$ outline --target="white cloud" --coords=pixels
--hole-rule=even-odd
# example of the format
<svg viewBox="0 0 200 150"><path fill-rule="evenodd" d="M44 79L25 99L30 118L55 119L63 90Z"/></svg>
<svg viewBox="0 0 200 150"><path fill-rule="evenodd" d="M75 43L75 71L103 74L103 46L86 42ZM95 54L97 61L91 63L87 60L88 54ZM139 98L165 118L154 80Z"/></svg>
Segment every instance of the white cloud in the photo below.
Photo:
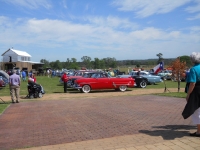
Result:
<svg viewBox="0 0 200 150"><path fill-rule="evenodd" d="M194 6L190 6L185 9L187 11L190 13L192 13L199 12L200 10L200 0L194 0L194 4L196 4Z"/></svg>
<svg viewBox="0 0 200 150"><path fill-rule="evenodd" d="M3 0L4 2L9 3L15 5L17 5L31 9L38 9L39 7L43 7L47 9L51 8L51 6L48 0Z"/></svg>
<svg viewBox="0 0 200 150"><path fill-rule="evenodd" d="M132 32L131 35L132 37L133 35L133 39L144 40L144 41L148 40L152 41L157 40L163 41L168 40L180 38L181 34L180 31L175 31L167 32L160 29L158 29L151 27L147 27L149 28L146 28L142 30L137 30Z"/></svg>
<svg viewBox="0 0 200 150"><path fill-rule="evenodd" d="M8 18L4 17L0 17L0 28L1 32L0 37L0 45L11 45L17 47L14 45L21 45L29 47L39 47L44 50L40 52L41 56L46 54L45 53L44 49L51 49L55 48L60 51L68 49L71 53L68 54L68 56L64 56L59 55L58 58L51 52L53 57L48 59L52 61L58 59L63 60L67 57L67 58L80 57L84 55L91 56L91 53L95 57L103 58L108 57L114 57L118 59L128 59L132 57L137 58L154 58L157 56L151 56L161 52L167 51L167 54L174 53L178 50L182 53L188 53L188 48L194 52L200 44L200 37L198 33L193 31L199 29L198 26L191 28L190 32L187 34L180 31L168 31L152 27L147 27L143 29L135 28L130 28L131 21L121 19L121 23L119 18L103 18L97 19L88 23L82 24L75 23L66 21L45 19L44 20L32 19L26 20L22 19L12 20ZM129 32L121 30L118 30L114 24L117 24L117 27L126 26L126 21L130 30ZM4 26L5 20L9 26ZM109 25L105 25L109 23Z"/></svg>
<svg viewBox="0 0 200 150"><path fill-rule="evenodd" d="M62 2L61 2L64 8L67 9L68 7L67 8L67 4L66 0L62 0Z"/></svg>
<svg viewBox="0 0 200 150"><path fill-rule="evenodd" d="M9 19L7 17L1 16L0 17L0 25L8 25L6 24Z"/></svg>
<svg viewBox="0 0 200 150"><path fill-rule="evenodd" d="M94 26L99 26L108 27L122 29L135 29L139 27L140 26L136 23L132 23L134 22L129 21L129 19L124 19L117 17L109 16L107 17L85 17L84 19L85 21L89 21L90 23L96 25Z"/></svg>
<svg viewBox="0 0 200 150"><path fill-rule="evenodd" d="M85 8L86 12L89 8L91 6L88 4L86 4Z"/></svg>
<svg viewBox="0 0 200 150"><path fill-rule="evenodd" d="M154 14L161 14L168 13L172 11L178 7L179 7L191 1L192 0L163 0L165 1L157 0L121 0L114 0L112 4L119 7L118 10L123 11L132 11L136 12L136 16L141 18L150 16Z"/></svg>
<svg viewBox="0 0 200 150"><path fill-rule="evenodd" d="M190 28L188 29L195 32L200 32L200 26L194 26Z"/></svg>
<svg viewBox="0 0 200 150"><path fill-rule="evenodd" d="M30 43L33 43L41 41L45 42L51 40L55 42L60 42L74 40L82 42L88 42L93 41L103 43L122 43L126 41L133 40L168 40L180 38L184 35L179 31L163 31L165 30L149 27L142 29L131 29L130 28L131 32L121 31L115 30L115 26L110 23L111 22L114 24L118 24L119 27L121 23L124 23L124 21L120 22L117 18L116 20L112 18L111 21L108 18L102 18L99 20L93 20L96 24L75 24L70 22L57 20L52 20L48 19L40 20L36 19L24 20L19 19L14 22L12 22L12 26L8 27L1 26L3 33L8 32L13 32L14 36L16 34L14 38L18 37L18 40L23 39L32 39L27 41ZM6 20L11 26L11 21L5 18L1 20ZM109 26L104 26L109 22ZM8 34L7 37L13 37ZM10 38L4 38L10 41ZM129 24L132 22L127 22ZM130 27L130 25L126 25L128 26Z"/></svg>
<svg viewBox="0 0 200 150"><path fill-rule="evenodd" d="M196 4L194 6L190 6L185 9L187 12L192 13L195 15L186 19L189 20L195 20L200 19L200 0L194 0L194 4Z"/></svg>
<svg viewBox="0 0 200 150"><path fill-rule="evenodd" d="M200 13L192 17L187 18L187 20L195 20L200 19Z"/></svg>

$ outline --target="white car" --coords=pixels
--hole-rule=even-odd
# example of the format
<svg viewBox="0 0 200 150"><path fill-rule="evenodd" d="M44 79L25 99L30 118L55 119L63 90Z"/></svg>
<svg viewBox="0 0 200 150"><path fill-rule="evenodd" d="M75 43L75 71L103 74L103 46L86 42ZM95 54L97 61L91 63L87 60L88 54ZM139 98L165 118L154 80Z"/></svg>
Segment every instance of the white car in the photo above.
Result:
<svg viewBox="0 0 200 150"><path fill-rule="evenodd" d="M167 70L163 70L159 72L158 75L159 76L164 80L171 80L172 72L173 71Z"/></svg>

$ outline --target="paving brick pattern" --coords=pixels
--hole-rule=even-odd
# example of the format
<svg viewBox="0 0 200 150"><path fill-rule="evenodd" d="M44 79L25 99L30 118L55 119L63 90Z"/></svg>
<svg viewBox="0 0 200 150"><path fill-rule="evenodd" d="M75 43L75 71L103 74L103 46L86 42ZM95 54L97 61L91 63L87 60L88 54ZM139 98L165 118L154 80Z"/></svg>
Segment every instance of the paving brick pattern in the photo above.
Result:
<svg viewBox="0 0 200 150"><path fill-rule="evenodd" d="M12 104L0 117L0 150L7 150L19 148L33 147L69 143L109 138L121 136L127 136L135 134L144 134L157 137L162 136L163 139L170 140L189 135L187 130L196 129L192 125L190 119L185 120L180 116L185 104L185 99L156 96L150 95L145 95L141 96L125 96L101 98L81 98L69 100L34 101L30 102L22 102L18 104Z"/></svg>

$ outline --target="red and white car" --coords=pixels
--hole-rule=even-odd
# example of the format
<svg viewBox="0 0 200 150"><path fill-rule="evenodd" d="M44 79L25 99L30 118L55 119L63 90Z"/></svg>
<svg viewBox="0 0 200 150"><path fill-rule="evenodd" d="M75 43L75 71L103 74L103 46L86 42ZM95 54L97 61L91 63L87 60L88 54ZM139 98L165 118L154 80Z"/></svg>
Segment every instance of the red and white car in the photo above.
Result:
<svg viewBox="0 0 200 150"><path fill-rule="evenodd" d="M88 71L84 70L77 70L79 71L75 71L71 74L67 74L67 80L69 81L74 78L81 78L84 73ZM62 74L59 81L61 83L63 83L62 79L62 75L64 74ZM68 82L68 86L70 87L69 84L70 86L70 82Z"/></svg>
<svg viewBox="0 0 200 150"><path fill-rule="evenodd" d="M88 93L92 90L109 89L113 89L122 91L126 91L127 89L127 87L134 87L134 81L136 81L132 78L120 78L110 77L107 73L101 72L97 72L99 73L95 73L89 78L80 78L75 80L73 88L78 89L84 93Z"/></svg>
<svg viewBox="0 0 200 150"><path fill-rule="evenodd" d="M6 84L3 80L1 76L0 77L0 87L5 87L6 85Z"/></svg>

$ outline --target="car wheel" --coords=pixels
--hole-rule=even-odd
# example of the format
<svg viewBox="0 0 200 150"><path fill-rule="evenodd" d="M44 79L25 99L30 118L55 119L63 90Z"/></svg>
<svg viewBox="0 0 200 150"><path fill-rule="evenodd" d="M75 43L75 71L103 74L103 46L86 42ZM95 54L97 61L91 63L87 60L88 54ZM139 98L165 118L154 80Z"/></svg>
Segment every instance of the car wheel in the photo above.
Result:
<svg viewBox="0 0 200 150"><path fill-rule="evenodd" d="M119 87L119 90L123 92L126 91L127 87L128 86L123 85Z"/></svg>
<svg viewBox="0 0 200 150"><path fill-rule="evenodd" d="M89 93L91 91L91 87L88 85L84 85L82 88L82 92L85 93Z"/></svg>
<svg viewBox="0 0 200 150"><path fill-rule="evenodd" d="M142 80L139 85L141 88L145 88L147 86L147 82L143 80Z"/></svg>

